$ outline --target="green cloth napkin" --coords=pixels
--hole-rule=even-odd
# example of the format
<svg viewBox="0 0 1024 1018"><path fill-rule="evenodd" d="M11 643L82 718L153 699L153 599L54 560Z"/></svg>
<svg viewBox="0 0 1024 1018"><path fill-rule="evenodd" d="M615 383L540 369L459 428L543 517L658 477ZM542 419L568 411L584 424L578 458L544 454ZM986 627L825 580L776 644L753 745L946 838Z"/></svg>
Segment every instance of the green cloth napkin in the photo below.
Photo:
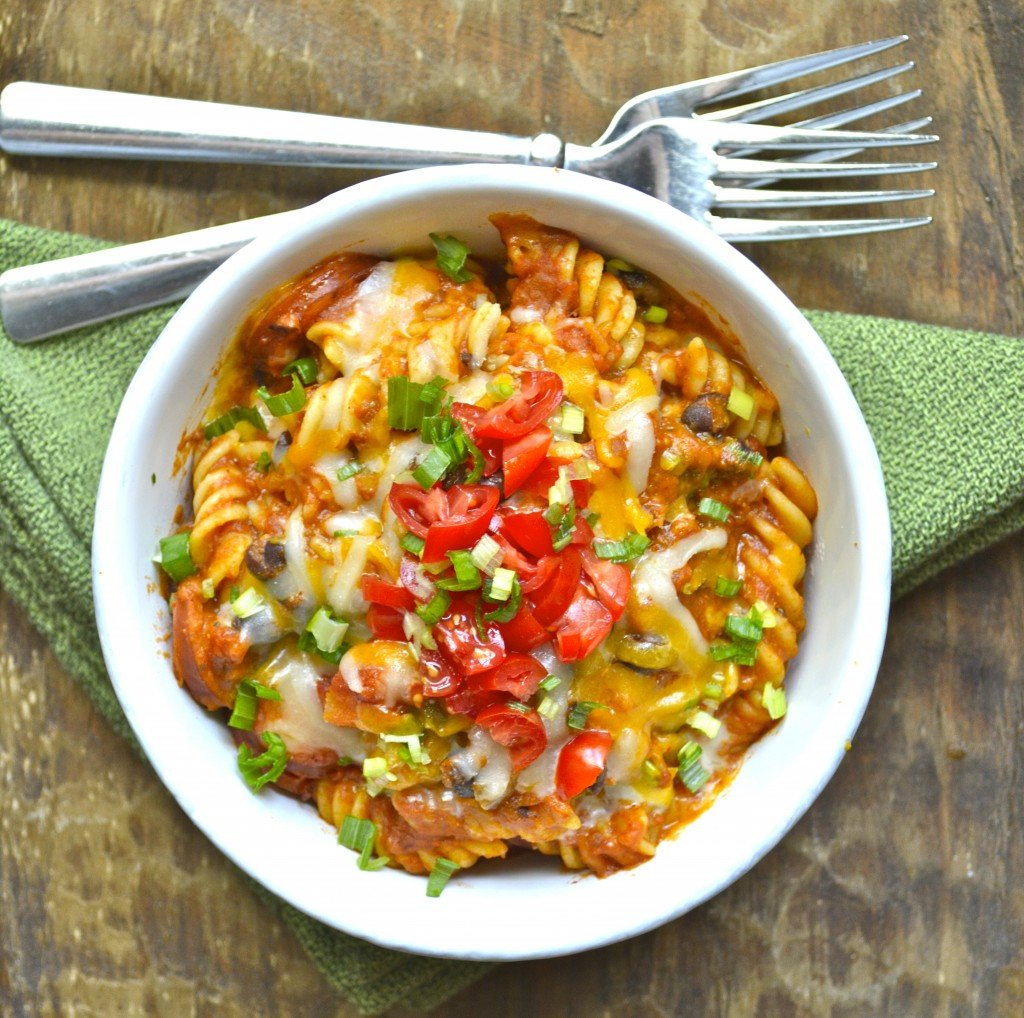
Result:
<svg viewBox="0 0 1024 1018"><path fill-rule="evenodd" d="M807 315L833 353L857 397L879 449L889 496L893 527L895 591L898 595L945 567L1024 525L1024 444L1019 437L1024 414L1024 342L1005 337L847 314L812 312ZM106 675L93 620L89 562L94 500L107 438L123 394L139 362L174 309L165 307L31 346L16 346L0 329L0 581L25 610L69 673L78 679L116 730L135 743ZM434 1007L485 973L489 965L429 959L386 950L327 928L257 888L295 933L318 969L363 1012L375 1013L398 1003L418 1010ZM107 246L93 239L31 228L0 219L0 270Z"/></svg>

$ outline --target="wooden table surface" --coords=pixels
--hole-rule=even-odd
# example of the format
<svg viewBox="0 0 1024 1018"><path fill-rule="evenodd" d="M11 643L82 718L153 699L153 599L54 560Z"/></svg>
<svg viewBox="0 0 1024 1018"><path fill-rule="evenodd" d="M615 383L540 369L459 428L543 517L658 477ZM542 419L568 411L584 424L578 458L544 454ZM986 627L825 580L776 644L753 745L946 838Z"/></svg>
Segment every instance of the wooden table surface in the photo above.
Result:
<svg viewBox="0 0 1024 1018"><path fill-rule="evenodd" d="M1024 179L1020 111L1024 106L1024 15L1019 0L779 1L443 0L439 3L308 0L15 0L0 11L0 82L25 79L525 134L547 128L580 143L597 136L622 99L653 86L903 31L914 37L895 58L920 62L905 87L924 87L913 113L932 113L942 137L933 226L906 233L751 249L749 253L798 304L1024 334ZM1018 1015L1024 1013L1024 716L1021 676L1024 541L1018 536L949 571L896 604L879 682L852 751L820 799L784 841L748 875L696 912L642 938L573 958L505 967L437 1012L449 1015ZM20 1014L355 1014L318 973L286 929L270 918L229 864L186 819L153 775L109 729L13 603L0 594L0 1013ZM5 159L0 164L2 214L30 223L128 241L299 206L360 177L345 171Z"/></svg>

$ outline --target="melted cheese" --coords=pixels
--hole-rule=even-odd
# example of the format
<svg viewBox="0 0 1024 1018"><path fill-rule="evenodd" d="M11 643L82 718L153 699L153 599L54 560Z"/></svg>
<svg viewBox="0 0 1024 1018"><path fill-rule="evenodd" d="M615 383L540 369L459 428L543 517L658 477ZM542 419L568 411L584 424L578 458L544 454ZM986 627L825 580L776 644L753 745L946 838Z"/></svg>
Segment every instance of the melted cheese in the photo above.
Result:
<svg viewBox="0 0 1024 1018"><path fill-rule="evenodd" d="M533 656L547 669L548 673L561 679L560 684L546 694L559 708L549 717L541 716L547 738L547 744L541 755L518 774L515 785L518 790L532 792L540 796L548 796L554 793L558 758L563 746L573 734L566 725L566 718L573 678L573 668L559 661L550 645L546 645L533 651Z"/></svg>
<svg viewBox="0 0 1024 1018"><path fill-rule="evenodd" d="M339 672L347 687L358 696L370 702L382 703L388 707L410 702L414 688L420 681L416 659L408 643L383 640L378 640L371 643L359 644L349 650L341 659Z"/></svg>

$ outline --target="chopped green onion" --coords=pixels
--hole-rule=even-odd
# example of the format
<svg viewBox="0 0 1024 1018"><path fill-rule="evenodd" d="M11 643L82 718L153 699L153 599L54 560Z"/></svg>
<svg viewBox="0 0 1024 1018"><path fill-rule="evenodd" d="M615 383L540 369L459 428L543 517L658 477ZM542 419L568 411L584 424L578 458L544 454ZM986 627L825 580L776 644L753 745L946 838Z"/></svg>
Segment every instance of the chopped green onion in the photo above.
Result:
<svg viewBox="0 0 1024 1018"><path fill-rule="evenodd" d="M481 571L491 576L500 565L504 554L500 545L488 534L484 534L472 550L471 557L472 563Z"/></svg>
<svg viewBox="0 0 1024 1018"><path fill-rule="evenodd" d="M437 252L437 264L439 269L455 282L460 283L465 283L473 278L472 273L464 267L469 253L468 247L452 235L441 235L430 232L429 236Z"/></svg>
<svg viewBox="0 0 1024 1018"><path fill-rule="evenodd" d="M474 614L474 618L475 626L478 637L483 644L489 642L489 635L485 624L484 613L484 604L482 600L477 602Z"/></svg>
<svg viewBox="0 0 1024 1018"><path fill-rule="evenodd" d="M241 619L247 618L259 612L265 606L265 600L254 588L248 587L231 601L231 607L234 614Z"/></svg>
<svg viewBox="0 0 1024 1018"><path fill-rule="evenodd" d="M553 675L548 675L545 679L540 682L538 688L547 692L556 688L560 685L562 680L558 677Z"/></svg>
<svg viewBox="0 0 1024 1018"><path fill-rule="evenodd" d="M710 776L701 763L702 750L701 746L695 742L689 741L681 749L678 756L678 776L686 788L692 793L696 793L708 780Z"/></svg>
<svg viewBox="0 0 1024 1018"><path fill-rule="evenodd" d="M722 699L723 689L721 682L710 680L705 685L702 694L705 699L718 700Z"/></svg>
<svg viewBox="0 0 1024 1018"><path fill-rule="evenodd" d="M718 733L721 727L721 722L712 715L703 710L696 710L686 723L709 738L714 738Z"/></svg>
<svg viewBox="0 0 1024 1018"><path fill-rule="evenodd" d="M344 818L337 838L340 844L358 853L357 866L363 871L376 871L384 867L390 860L387 856L374 857L373 852L377 834L376 824L371 820L357 818L350 815Z"/></svg>
<svg viewBox="0 0 1024 1018"><path fill-rule="evenodd" d="M449 608L451 600L448 594L441 590L434 594L430 602L425 605L418 605L415 612L427 625L431 626L439 622Z"/></svg>
<svg viewBox="0 0 1024 1018"><path fill-rule="evenodd" d="M257 394L274 417L283 417L301 410L306 404L306 395L300 377L296 373L292 379L292 388L287 392L275 395L271 395L265 386L257 389Z"/></svg>
<svg viewBox="0 0 1024 1018"><path fill-rule="evenodd" d="M530 706L518 700L511 700L506 703L505 706L516 711L517 712L525 714L530 712L531 710Z"/></svg>
<svg viewBox="0 0 1024 1018"><path fill-rule="evenodd" d="M727 404L727 409L739 417L745 420L749 420L754 408L754 399L750 394L735 386L731 389Z"/></svg>
<svg viewBox="0 0 1024 1018"><path fill-rule="evenodd" d="M715 582L715 593L720 596L725 597L732 597L739 593L743 586L743 582L738 579L730 579L723 576L718 576Z"/></svg>
<svg viewBox="0 0 1024 1018"><path fill-rule="evenodd" d="M440 376L435 376L430 382L422 385L419 398L424 405L424 417L430 416L434 417L439 413L444 395L447 380Z"/></svg>
<svg viewBox="0 0 1024 1018"><path fill-rule="evenodd" d="M752 607L750 611L750 618L754 621L760 623L763 629L775 628L778 623L778 618L775 612L762 600L758 600Z"/></svg>
<svg viewBox="0 0 1024 1018"><path fill-rule="evenodd" d="M726 634L736 640L755 643L762 638L762 624L748 616L728 615L725 620L723 628Z"/></svg>
<svg viewBox="0 0 1024 1018"><path fill-rule="evenodd" d="M389 426L394 429L409 431L418 429L423 419L425 406L420 398L423 388L419 383L415 383L405 376L394 376L388 379L388 416Z"/></svg>
<svg viewBox="0 0 1024 1018"><path fill-rule="evenodd" d="M312 632L307 629L300 634L297 644L298 649L306 653L315 654L331 664L338 664L346 648L344 643L333 651L322 649L318 644Z"/></svg>
<svg viewBox="0 0 1024 1018"><path fill-rule="evenodd" d="M659 771L657 765L653 760L648 759L644 761L641 767L642 772L651 779L657 778Z"/></svg>
<svg viewBox="0 0 1024 1018"><path fill-rule="evenodd" d="M512 621L519 611L522 598L522 590L517 576L513 582L511 593L507 601L501 604L496 608L485 613L484 618L489 621L504 623ZM488 599L489 592L486 586L482 596Z"/></svg>
<svg viewBox="0 0 1024 1018"><path fill-rule="evenodd" d="M212 578L207 578L202 581L201 588L202 595L205 600L210 600L215 596L216 590L216 586Z"/></svg>
<svg viewBox="0 0 1024 1018"><path fill-rule="evenodd" d="M318 367L315 359L311 357L305 357L294 360L283 369L283 374L293 374L297 376L304 385L309 385L315 382L318 376Z"/></svg>
<svg viewBox="0 0 1024 1018"><path fill-rule="evenodd" d="M503 401L508 399L515 393L515 386L509 382L496 382L492 381L487 383L486 389L488 393L498 400Z"/></svg>
<svg viewBox="0 0 1024 1018"><path fill-rule="evenodd" d="M553 549L557 552L565 549L572 540L574 535L576 514L575 504L571 500L568 504L558 503L551 504L544 512L544 518L553 529L552 538Z"/></svg>
<svg viewBox="0 0 1024 1018"><path fill-rule="evenodd" d="M506 602L510 596L517 579L516 571L501 567L495 571L488 593L488 599L495 602Z"/></svg>
<svg viewBox="0 0 1024 1018"><path fill-rule="evenodd" d="M590 527L594 528L600 520L600 513L589 511L585 514L584 518Z"/></svg>
<svg viewBox="0 0 1024 1018"><path fill-rule="evenodd" d="M438 446L433 446L413 472L413 478L424 490L428 490L434 486L452 464L450 456Z"/></svg>
<svg viewBox="0 0 1024 1018"><path fill-rule="evenodd" d="M595 540L593 544L594 551L598 558L618 563L627 563L639 557L650 544L650 540L646 535L639 533L630 533L621 541L615 541Z"/></svg>
<svg viewBox="0 0 1024 1018"><path fill-rule="evenodd" d="M560 427L562 431L571 434L578 435L583 433L585 429L585 417L583 409L571 403L563 403L561 409Z"/></svg>
<svg viewBox="0 0 1024 1018"><path fill-rule="evenodd" d="M554 718L559 712L559 704L553 697L545 696L541 701L537 708L537 713L544 718L550 720Z"/></svg>
<svg viewBox="0 0 1024 1018"><path fill-rule="evenodd" d="M784 716L787 710L787 704L785 692L782 687L775 688L771 683L766 683L761 692L762 704L772 720L776 720Z"/></svg>
<svg viewBox="0 0 1024 1018"><path fill-rule="evenodd" d="M340 529L332 532L332 536L336 538L343 537L350 537L360 536L361 532L360 530L352 529Z"/></svg>
<svg viewBox="0 0 1024 1018"><path fill-rule="evenodd" d="M729 507L718 501L709 497L705 497L700 500L697 509L697 513L720 522L724 522L728 520L730 515L730 511Z"/></svg>
<svg viewBox="0 0 1024 1018"><path fill-rule="evenodd" d="M436 898L440 896L452 875L459 869L459 865L444 858L437 858L428 878L426 892L427 897Z"/></svg>
<svg viewBox="0 0 1024 1018"><path fill-rule="evenodd" d="M456 579L462 582L470 582L474 584L474 588L479 586L481 582L480 571L474 563L470 552L463 550L456 550L448 553L448 557L453 563Z"/></svg>
<svg viewBox="0 0 1024 1018"><path fill-rule="evenodd" d="M348 622L337 618L328 606L321 606L307 624L306 631L311 634L319 651L329 653L333 653L341 647L349 627Z"/></svg>
<svg viewBox="0 0 1024 1018"><path fill-rule="evenodd" d="M356 461L352 461L339 468L336 472L336 477L339 482L343 482L353 477L359 473L364 469L364 465Z"/></svg>
<svg viewBox="0 0 1024 1018"><path fill-rule="evenodd" d="M267 748L263 753L255 756L249 745L244 743L239 748L237 758L238 767L246 784L254 793L260 791L267 783L275 781L283 774L288 760L287 748L282 738L275 733L270 731L261 733L261 740Z"/></svg>
<svg viewBox="0 0 1024 1018"><path fill-rule="evenodd" d="M264 450L260 454L255 463L255 468L259 473L264 474L268 473L273 464L272 458L268 452Z"/></svg>
<svg viewBox="0 0 1024 1018"><path fill-rule="evenodd" d="M747 464L755 468L759 467L764 462L764 458L761 454L754 450L749 448L745 443L737 440L732 443L731 450L739 462Z"/></svg>
<svg viewBox="0 0 1024 1018"><path fill-rule="evenodd" d="M756 646L742 643L720 643L709 646L709 656L716 661L731 660L741 665L751 666L755 663L757 654Z"/></svg>
<svg viewBox="0 0 1024 1018"><path fill-rule="evenodd" d="M622 259L618 258L613 258L606 261L605 266L606 269L613 272L628 272L633 270L634 266Z"/></svg>
<svg viewBox="0 0 1024 1018"><path fill-rule="evenodd" d="M656 324L662 324L667 320L668 314L667 310L663 307L655 305L651 305L645 311L642 316L643 320L649 323Z"/></svg>
<svg viewBox="0 0 1024 1018"><path fill-rule="evenodd" d="M255 408L236 406L204 426L204 436L208 440L223 434L234 428L239 421L246 421L258 430L266 432L267 427L260 413Z"/></svg>
<svg viewBox="0 0 1024 1018"><path fill-rule="evenodd" d="M591 712L596 709L603 709L605 705L591 701L580 701L573 704L569 710L566 723L569 728L579 731L585 730L587 720Z"/></svg>
<svg viewBox="0 0 1024 1018"><path fill-rule="evenodd" d="M411 533L405 533L400 540L400 546L405 550L418 557L421 556L425 546L425 540Z"/></svg>
<svg viewBox="0 0 1024 1018"><path fill-rule="evenodd" d="M251 730L258 711L258 699L280 701L282 698L279 692L255 680L247 679L240 683L237 691L232 713L228 721L230 727L243 730Z"/></svg>
<svg viewBox="0 0 1024 1018"><path fill-rule="evenodd" d="M408 752L411 762L415 764L429 764L429 757L422 748L420 734L398 735L382 734L380 737L383 742L402 744L408 747Z"/></svg>
<svg viewBox="0 0 1024 1018"><path fill-rule="evenodd" d="M560 505L566 505L573 501L573 493L566 466L560 466L558 472L558 478L555 484L549 488L548 496L549 506Z"/></svg>
<svg viewBox="0 0 1024 1018"><path fill-rule="evenodd" d="M681 466L683 462L683 457L673 450L669 449L665 449L662 453L659 459L659 464L662 469L670 473L675 472L677 468Z"/></svg>
<svg viewBox="0 0 1024 1018"><path fill-rule="evenodd" d="M370 780L379 779L385 777L388 771L387 762L384 757L367 757L363 763L363 775L365 779Z"/></svg>
<svg viewBox="0 0 1024 1018"><path fill-rule="evenodd" d="M162 538L159 543L159 554L158 561L161 566L174 582L178 583L195 573L197 569L191 557L189 546L189 542L191 531L183 531L166 538Z"/></svg>

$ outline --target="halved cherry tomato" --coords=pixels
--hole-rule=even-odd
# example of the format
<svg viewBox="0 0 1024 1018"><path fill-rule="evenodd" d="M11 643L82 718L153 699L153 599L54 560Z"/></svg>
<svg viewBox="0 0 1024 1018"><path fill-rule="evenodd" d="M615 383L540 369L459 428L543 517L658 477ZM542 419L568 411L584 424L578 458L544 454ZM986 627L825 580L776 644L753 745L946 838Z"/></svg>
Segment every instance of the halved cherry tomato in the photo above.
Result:
<svg viewBox="0 0 1024 1018"><path fill-rule="evenodd" d="M483 474L487 478L493 475L501 465L502 459L502 444L500 440L483 436L478 433L477 429L487 415L487 411L480 407L470 404L456 402L452 404L450 411L451 416L461 424L475 443L484 457L485 463Z"/></svg>
<svg viewBox="0 0 1024 1018"><path fill-rule="evenodd" d="M614 620L619 620L625 608L631 587L631 579L629 570L625 565L599 559L589 547L582 551L584 569L589 577L600 600L610 612Z"/></svg>
<svg viewBox="0 0 1024 1018"><path fill-rule="evenodd" d="M562 402L563 386L560 376L550 371L525 371L519 377L520 386L518 392L489 411L475 428L475 433L483 438L516 439L528 434L544 422Z"/></svg>
<svg viewBox="0 0 1024 1018"><path fill-rule="evenodd" d="M415 610L415 601L411 593L403 587L389 582L374 574L367 573L362 576L360 584L363 597L370 603L408 611Z"/></svg>
<svg viewBox="0 0 1024 1018"><path fill-rule="evenodd" d="M569 607L578 589L582 572L582 558L578 549L571 545L560 554L552 557L558 567L549 579L531 595L534 614L538 622L545 627L552 627Z"/></svg>
<svg viewBox="0 0 1024 1018"><path fill-rule="evenodd" d="M520 548L537 558L554 554L552 542L551 528L540 509L531 511L503 512L500 516L500 531L506 535Z"/></svg>
<svg viewBox="0 0 1024 1018"><path fill-rule="evenodd" d="M450 714L468 715L474 717L483 710L494 705L507 703L509 699L508 695L499 691L471 689L464 687L446 699L444 706Z"/></svg>
<svg viewBox="0 0 1024 1018"><path fill-rule="evenodd" d="M539 427L518 439L505 442L502 452L503 489L506 498L518 490L545 458L553 437L551 431L546 427Z"/></svg>
<svg viewBox="0 0 1024 1018"><path fill-rule="evenodd" d="M403 626L403 615L401 611L376 604L371 604L367 614L367 623L376 639L401 641L406 639Z"/></svg>
<svg viewBox="0 0 1024 1018"><path fill-rule="evenodd" d="M594 730L582 732L567 742L560 752L556 770L556 788L559 794L567 798L572 798L593 785L604 769L612 742L612 737L608 732Z"/></svg>
<svg viewBox="0 0 1024 1018"><path fill-rule="evenodd" d="M520 489L527 493L533 494L546 499L550 488L557 481L560 467L567 466L566 462L548 456L530 475ZM579 509L585 508L593 492L593 485L589 480L581 479L570 479L575 503Z"/></svg>
<svg viewBox="0 0 1024 1018"><path fill-rule="evenodd" d="M476 717L476 723L487 729L494 740L508 749L514 771L520 771L540 756L547 744L547 736L542 720L535 711L522 712L504 704L496 704L483 709Z"/></svg>
<svg viewBox="0 0 1024 1018"><path fill-rule="evenodd" d="M440 653L423 649L420 654L420 672L423 678L423 696L431 698L447 698L458 692L463 685L461 677L454 670Z"/></svg>
<svg viewBox="0 0 1024 1018"><path fill-rule="evenodd" d="M440 649L449 662L467 676L497 668L506 657L503 637L497 625L492 622L484 622L485 639L481 640L476 624L476 605L467 598L453 599L447 612L433 628L433 635Z"/></svg>
<svg viewBox="0 0 1024 1018"><path fill-rule="evenodd" d="M568 608L558 622L555 637L556 654L563 663L581 660L594 650L610 632L613 624L611 612L596 598L590 596L584 589L579 589Z"/></svg>
<svg viewBox="0 0 1024 1018"><path fill-rule="evenodd" d="M478 676L475 681L477 688L484 690L504 691L521 700L526 700L534 694L547 674L546 669L534 658L527 654L519 653L509 653L501 664L493 671Z"/></svg>
<svg viewBox="0 0 1024 1018"><path fill-rule="evenodd" d="M548 633L536 619L529 605L524 600L518 612L509 623L499 623L507 651L528 652L548 641L550 637Z"/></svg>
<svg viewBox="0 0 1024 1018"><path fill-rule="evenodd" d="M486 531L500 496L493 485L456 485L447 491L437 487L424 491L414 484L394 484L389 495L389 503L403 524L413 533L426 540L422 558L424 562L443 561L448 551L467 548L474 544Z"/></svg>

